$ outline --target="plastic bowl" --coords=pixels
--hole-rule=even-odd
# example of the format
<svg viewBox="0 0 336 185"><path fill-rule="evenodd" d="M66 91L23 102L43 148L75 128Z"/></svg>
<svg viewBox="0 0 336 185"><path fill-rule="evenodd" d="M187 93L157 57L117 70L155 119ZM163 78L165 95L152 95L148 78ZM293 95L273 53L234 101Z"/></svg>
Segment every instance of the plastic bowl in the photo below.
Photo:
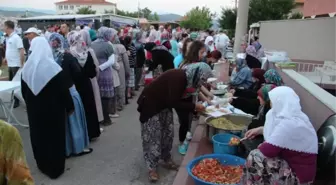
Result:
<svg viewBox="0 0 336 185"><path fill-rule="evenodd" d="M191 176L195 183L195 185L217 185L219 184L209 183L211 182L206 182L200 179L192 174L192 168L202 160L204 159L211 158L219 160L222 165L227 165L236 166L245 165L246 160L239 157L227 154L207 154L209 155L204 155L196 158L190 161L187 166L187 170L190 177Z"/></svg>
<svg viewBox="0 0 336 185"><path fill-rule="evenodd" d="M217 134L212 137L214 153L217 154L229 154L233 155L237 154L238 148L238 146L233 145L229 145L229 143L232 137L234 137L240 139L238 136L232 134L226 133L220 133L222 134Z"/></svg>

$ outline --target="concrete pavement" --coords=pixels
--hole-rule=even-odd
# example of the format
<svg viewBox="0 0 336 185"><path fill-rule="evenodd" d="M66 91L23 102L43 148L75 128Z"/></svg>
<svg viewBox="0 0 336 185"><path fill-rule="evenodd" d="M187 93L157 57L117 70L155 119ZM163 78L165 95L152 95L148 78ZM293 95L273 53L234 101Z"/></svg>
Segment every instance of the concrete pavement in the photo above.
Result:
<svg viewBox="0 0 336 185"><path fill-rule="evenodd" d="M72 158L66 160L66 171L61 177L56 180L51 180L40 172L37 168L32 152L29 134L29 130L21 127L17 127L21 134L23 141L28 163L36 185L149 185L147 177L147 171L143 160L142 151L140 127L140 123L138 120L138 113L136 110L136 98L134 98L124 111L120 112L120 118L113 120L117 123L106 128L99 139L92 143L90 147L94 150L91 154L80 157ZM156 185L171 185L177 172L169 171L159 167L159 172L161 179ZM175 122L175 135L173 151L173 157L179 164L182 160L182 156L178 154L177 150L178 140L178 124L176 116L174 116ZM26 113L23 106L19 106L14 112L18 119L24 123L28 123ZM8 95L1 95L2 98L8 99ZM3 117L2 111L0 114Z"/></svg>

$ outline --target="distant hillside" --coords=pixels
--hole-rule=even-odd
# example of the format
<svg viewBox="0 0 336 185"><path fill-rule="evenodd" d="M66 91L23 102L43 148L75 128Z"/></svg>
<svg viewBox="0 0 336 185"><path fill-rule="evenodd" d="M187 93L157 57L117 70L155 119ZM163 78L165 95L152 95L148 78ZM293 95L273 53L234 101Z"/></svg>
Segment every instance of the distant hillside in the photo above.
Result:
<svg viewBox="0 0 336 185"><path fill-rule="evenodd" d="M183 16L181 16L177 14L161 14L160 16L159 14L160 21L174 21L178 20Z"/></svg>
<svg viewBox="0 0 336 185"><path fill-rule="evenodd" d="M25 11L13 11L1 10L0 8L0 15L7 17L21 17L27 13ZM45 13L37 12L29 11L27 12L28 17L37 16L46 15Z"/></svg>

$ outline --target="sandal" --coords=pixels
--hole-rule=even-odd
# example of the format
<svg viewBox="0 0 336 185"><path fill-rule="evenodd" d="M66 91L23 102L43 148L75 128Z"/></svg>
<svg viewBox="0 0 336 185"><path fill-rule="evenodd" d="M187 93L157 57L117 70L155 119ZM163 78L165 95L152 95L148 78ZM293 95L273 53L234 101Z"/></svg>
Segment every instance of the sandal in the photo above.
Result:
<svg viewBox="0 0 336 185"><path fill-rule="evenodd" d="M84 149L83 152L82 152L78 154L74 154L71 156L77 157L89 154L93 152L93 149L91 148L87 148L89 149Z"/></svg>
<svg viewBox="0 0 336 185"><path fill-rule="evenodd" d="M178 165L171 159L167 161L164 161L163 166L165 168L169 170L173 170L178 171L179 169L179 165Z"/></svg>
<svg viewBox="0 0 336 185"><path fill-rule="evenodd" d="M149 181L153 183L158 181L159 180L159 176L157 172L158 171L152 170L149 171L149 177L148 175Z"/></svg>

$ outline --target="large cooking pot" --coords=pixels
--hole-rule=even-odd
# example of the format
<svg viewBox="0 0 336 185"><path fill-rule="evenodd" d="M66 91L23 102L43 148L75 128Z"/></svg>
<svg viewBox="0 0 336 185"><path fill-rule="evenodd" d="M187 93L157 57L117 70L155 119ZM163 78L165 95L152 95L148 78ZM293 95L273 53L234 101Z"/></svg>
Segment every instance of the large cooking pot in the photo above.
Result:
<svg viewBox="0 0 336 185"><path fill-rule="evenodd" d="M335 175L335 162L336 154L335 156L336 150L336 114L329 117L320 128L317 133L318 139L319 148L317 162L318 176L325 176L321 178L323 179L330 178L335 178L334 173ZM324 177L327 176L329 177Z"/></svg>
<svg viewBox="0 0 336 185"><path fill-rule="evenodd" d="M210 117L209 117L205 119L206 127L206 135L210 142L212 142L212 137L217 134L222 133L230 133L236 135L240 137L243 137L249 125L252 121L252 117L251 116L236 114L230 114L221 116L229 120L234 123L238 123L243 124L246 126L241 130L230 130L220 129L216 128L209 124L212 120L216 119L218 118Z"/></svg>

